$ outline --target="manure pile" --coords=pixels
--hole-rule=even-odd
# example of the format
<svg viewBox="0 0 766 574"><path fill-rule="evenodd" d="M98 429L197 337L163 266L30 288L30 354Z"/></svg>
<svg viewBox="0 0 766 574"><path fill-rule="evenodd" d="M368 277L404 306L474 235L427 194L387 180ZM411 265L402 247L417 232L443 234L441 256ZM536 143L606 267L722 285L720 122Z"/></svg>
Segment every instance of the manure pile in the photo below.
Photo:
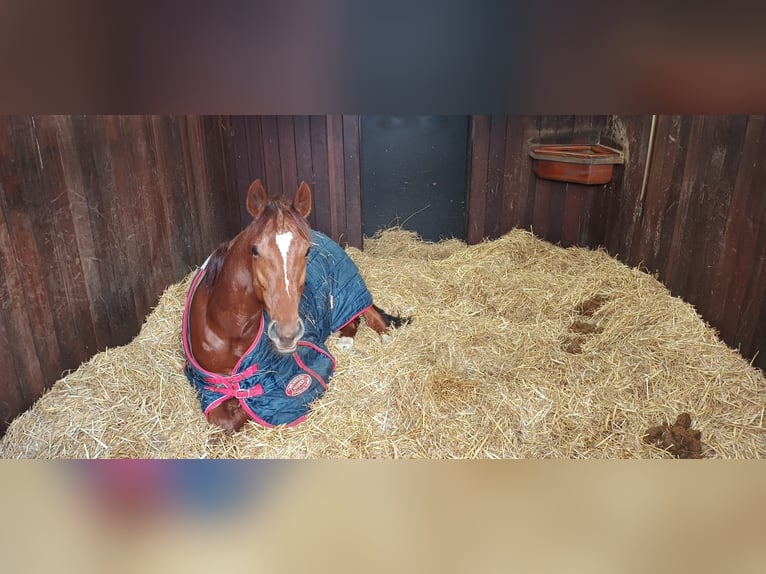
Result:
<svg viewBox="0 0 766 574"><path fill-rule="evenodd" d="M274 458L673 458L644 435L651 429L673 424L683 412L689 414L690 433L702 439L692 452L707 458L759 458L766 455L764 424L766 381L762 373L722 343L691 306L674 297L652 276L621 264L604 252L553 246L522 230L470 247L456 240L424 243L413 233L395 229L366 240L364 251L349 249L378 305L390 312L413 316L413 323L392 332L392 341L384 345L370 328L361 326L353 350L339 352L335 334L328 343L339 364L327 393L315 403L307 421L296 428L263 429L252 422L232 437L207 424L184 374L180 330L184 298L192 275L168 288L132 343L102 352L57 382L35 405L12 423L0 445L1 457Z"/></svg>

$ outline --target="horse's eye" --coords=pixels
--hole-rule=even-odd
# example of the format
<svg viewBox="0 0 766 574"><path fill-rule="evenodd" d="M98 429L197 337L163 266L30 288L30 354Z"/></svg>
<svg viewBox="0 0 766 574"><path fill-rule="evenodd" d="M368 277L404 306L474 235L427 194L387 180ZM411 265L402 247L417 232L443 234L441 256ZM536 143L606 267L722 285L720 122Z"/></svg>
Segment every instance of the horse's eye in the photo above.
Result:
<svg viewBox="0 0 766 574"><path fill-rule="evenodd" d="M258 256L259 254L256 246L252 246L251 251L253 256Z"/></svg>

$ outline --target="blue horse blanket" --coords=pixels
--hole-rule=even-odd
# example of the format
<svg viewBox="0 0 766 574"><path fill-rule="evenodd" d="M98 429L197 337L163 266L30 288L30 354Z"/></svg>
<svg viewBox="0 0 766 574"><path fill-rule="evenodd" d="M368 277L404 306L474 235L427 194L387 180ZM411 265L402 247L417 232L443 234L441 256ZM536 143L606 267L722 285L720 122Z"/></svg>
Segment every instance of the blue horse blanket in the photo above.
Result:
<svg viewBox="0 0 766 574"><path fill-rule="evenodd" d="M265 309L262 314L260 328L254 341L229 375L223 375L206 371L194 360L189 341L189 313L191 302L206 269L207 260L195 275L187 297L183 318L183 341L186 360L184 371L191 384L195 389L205 415L228 398L236 398L251 418L265 427L280 425L292 426L304 421L311 402L323 394L335 368L335 360L324 343L330 335L355 319L372 306L372 298L355 264L338 244L320 232L312 231L312 247L308 255L305 287L299 306L299 314L304 322L305 332L294 353L287 355L278 353L267 336L263 336L269 320Z"/></svg>

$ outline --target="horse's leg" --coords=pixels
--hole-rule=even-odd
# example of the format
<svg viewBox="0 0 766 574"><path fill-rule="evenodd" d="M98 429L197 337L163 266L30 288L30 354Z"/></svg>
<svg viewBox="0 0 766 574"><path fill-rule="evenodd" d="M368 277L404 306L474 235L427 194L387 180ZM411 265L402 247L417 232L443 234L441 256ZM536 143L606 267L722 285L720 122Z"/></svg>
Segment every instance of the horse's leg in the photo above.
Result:
<svg viewBox="0 0 766 574"><path fill-rule="evenodd" d="M358 327L360 323L360 319L358 317L353 320L341 328L339 331L340 336L337 343L338 349L345 352L351 350L354 344L354 338L358 330Z"/></svg>
<svg viewBox="0 0 766 574"><path fill-rule="evenodd" d="M412 319L411 317L404 317L390 314L381 309L377 306L373 305L363 313L364 320L371 328L381 335L381 338L384 343L388 343L391 339L387 332L389 327L397 328L410 323Z"/></svg>
<svg viewBox="0 0 766 574"><path fill-rule="evenodd" d="M360 319L358 317L353 320L340 329L339 333L341 337L348 337L353 338L356 334L360 323Z"/></svg>
<svg viewBox="0 0 766 574"><path fill-rule="evenodd" d="M366 324L379 334L383 343L388 343L392 340L388 333L388 327L392 325L396 327L409 323L412 319L409 317L401 317L388 314L373 305L361 314L364 319ZM353 348L354 340L360 322L358 317L339 330L340 336L337 344L340 351L347 351Z"/></svg>
<svg viewBox="0 0 766 574"><path fill-rule="evenodd" d="M241 429L249 417L245 411L241 406L238 400L231 398L218 405L209 412L207 417L209 422L222 427L227 434L232 434Z"/></svg>
<svg viewBox="0 0 766 574"><path fill-rule="evenodd" d="M388 326L386 321L379 311L373 306L365 311L362 315L364 317L366 324L379 334L387 334L387 328Z"/></svg>
<svg viewBox="0 0 766 574"><path fill-rule="evenodd" d="M388 324L381 313L373 305L362 314L367 325L380 335L383 343L388 343L392 340L387 331Z"/></svg>

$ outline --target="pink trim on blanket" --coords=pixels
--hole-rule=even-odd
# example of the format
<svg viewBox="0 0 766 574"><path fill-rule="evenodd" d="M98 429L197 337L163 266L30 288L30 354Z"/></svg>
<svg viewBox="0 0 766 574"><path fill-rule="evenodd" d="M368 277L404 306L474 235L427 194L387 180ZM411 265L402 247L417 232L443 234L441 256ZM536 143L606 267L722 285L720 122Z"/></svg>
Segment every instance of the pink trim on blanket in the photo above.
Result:
<svg viewBox="0 0 766 574"><path fill-rule="evenodd" d="M324 389L327 389L327 385L323 378L314 371L305 365L305 364L296 353L294 355L294 359L301 369L302 369L316 379L317 379Z"/></svg>
<svg viewBox="0 0 766 574"><path fill-rule="evenodd" d="M235 398L239 400L251 398L263 395L264 391L261 384L256 384L249 388L245 389L240 388L238 384L234 386L228 384L223 388L210 385L204 387L205 390L223 395L231 398Z"/></svg>
<svg viewBox="0 0 766 574"><path fill-rule="evenodd" d="M373 303L356 314L349 320L341 326L338 330L339 331L362 315L363 314L368 310L373 307Z"/></svg>
<svg viewBox="0 0 766 574"><path fill-rule="evenodd" d="M236 373L242 362L244 360L250 355L258 344L260 340L263 333L265 320L262 312L261 314L260 323L258 332L252 343L247 350L241 357L233 369L232 374ZM257 371L257 365L256 368Z"/></svg>
<svg viewBox="0 0 766 574"><path fill-rule="evenodd" d="M324 350L315 344L309 341L299 341L298 345L307 347L311 348L330 359L333 365L333 371L337 367L336 362L334 356L328 352Z"/></svg>
<svg viewBox="0 0 766 574"><path fill-rule="evenodd" d="M223 382L224 377L228 377L230 381L237 383L257 372L258 368L257 364L250 367L241 373L236 373L236 370L240 367L243 360L250 355L259 342L263 333L264 325L264 318L262 313L258 332L253 342L248 349L241 357L233 369L230 376L212 372L201 367L191 352L191 347L189 339L189 314L192 300L206 269L203 265L193 280L192 284L187 295L183 313L182 324L183 331L182 338L184 350L187 360L199 371L204 375L206 380L217 383Z"/></svg>

